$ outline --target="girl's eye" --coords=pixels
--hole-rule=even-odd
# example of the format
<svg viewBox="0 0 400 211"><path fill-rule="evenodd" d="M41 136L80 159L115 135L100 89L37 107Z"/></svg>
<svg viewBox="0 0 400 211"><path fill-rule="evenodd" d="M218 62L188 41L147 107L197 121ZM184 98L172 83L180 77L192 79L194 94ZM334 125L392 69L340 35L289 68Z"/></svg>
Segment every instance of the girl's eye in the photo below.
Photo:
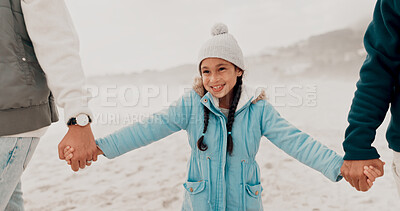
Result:
<svg viewBox="0 0 400 211"><path fill-rule="evenodd" d="M201 73L205 74L209 73L209 70L203 70L203 72Z"/></svg>
<svg viewBox="0 0 400 211"><path fill-rule="evenodd" d="M218 70L222 71L225 70L225 69L226 68L222 67Z"/></svg>

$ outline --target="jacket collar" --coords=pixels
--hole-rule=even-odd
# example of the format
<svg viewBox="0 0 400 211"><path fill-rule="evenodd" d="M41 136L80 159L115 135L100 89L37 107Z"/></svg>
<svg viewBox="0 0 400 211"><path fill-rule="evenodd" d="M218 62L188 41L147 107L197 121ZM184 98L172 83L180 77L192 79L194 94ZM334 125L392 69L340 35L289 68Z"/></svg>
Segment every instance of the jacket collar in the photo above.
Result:
<svg viewBox="0 0 400 211"><path fill-rule="evenodd" d="M266 99L266 95L264 90L255 89L251 87L249 87L243 84L242 87L242 91L241 96L239 100L238 105L236 109L236 113L238 111L247 105L251 103L255 104L256 103L260 100L264 100ZM208 92L205 94L203 85L202 80L200 77L196 77L194 81L193 88L196 93L202 98L201 101L204 105L208 106L208 102L209 100L211 104L213 104L215 108L219 108L219 99L213 96Z"/></svg>

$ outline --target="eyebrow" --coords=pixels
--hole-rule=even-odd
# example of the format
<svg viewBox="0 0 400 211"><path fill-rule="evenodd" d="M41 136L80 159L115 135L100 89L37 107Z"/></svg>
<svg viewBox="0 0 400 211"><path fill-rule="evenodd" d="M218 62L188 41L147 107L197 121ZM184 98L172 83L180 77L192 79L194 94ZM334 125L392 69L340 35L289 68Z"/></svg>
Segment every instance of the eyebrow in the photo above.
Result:
<svg viewBox="0 0 400 211"><path fill-rule="evenodd" d="M221 67L219 66L228 65L225 63L219 63L221 64L217 64L216 67ZM208 69L208 67L206 66L204 66L200 69Z"/></svg>

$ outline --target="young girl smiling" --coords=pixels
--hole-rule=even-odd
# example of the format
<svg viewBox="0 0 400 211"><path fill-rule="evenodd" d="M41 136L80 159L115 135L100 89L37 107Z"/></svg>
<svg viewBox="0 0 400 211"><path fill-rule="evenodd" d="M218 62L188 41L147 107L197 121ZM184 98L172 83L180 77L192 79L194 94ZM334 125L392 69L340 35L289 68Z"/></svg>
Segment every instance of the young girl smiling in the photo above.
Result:
<svg viewBox="0 0 400 211"><path fill-rule="evenodd" d="M212 30L213 37L205 43L200 51L198 64L201 78L196 79L192 90L183 96L167 109L153 115L144 122L136 123L121 129L105 137L96 140L99 149L99 153L111 159L130 151L154 142L182 129L187 131L191 154L188 163L187 181L183 184L185 192L182 210L263 210L261 198L262 191L260 170L255 158L259 148L261 137L265 136L274 144L285 152L301 162L320 172L329 179L335 182L341 180L340 171L343 161L342 157L337 154L287 122L266 100L264 91L257 95L251 88L244 86L242 79L245 68L241 49L233 36L229 34L226 26L222 24L216 24ZM73 149L68 147L65 151L65 156L68 161L73 157ZM371 176L372 182L375 177Z"/></svg>

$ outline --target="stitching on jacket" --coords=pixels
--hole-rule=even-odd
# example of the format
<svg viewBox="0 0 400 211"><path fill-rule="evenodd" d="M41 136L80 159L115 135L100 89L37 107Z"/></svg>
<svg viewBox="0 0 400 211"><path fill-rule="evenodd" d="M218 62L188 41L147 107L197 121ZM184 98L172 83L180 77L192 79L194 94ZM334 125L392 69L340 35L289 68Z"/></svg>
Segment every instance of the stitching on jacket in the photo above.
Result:
<svg viewBox="0 0 400 211"><path fill-rule="evenodd" d="M47 102L37 105L31 105L28 107L12 108L4 109L0 109L0 112L5 112L14 110L19 109L23 110L24 109L31 109L33 108L42 106L50 103L50 101L47 101Z"/></svg>

